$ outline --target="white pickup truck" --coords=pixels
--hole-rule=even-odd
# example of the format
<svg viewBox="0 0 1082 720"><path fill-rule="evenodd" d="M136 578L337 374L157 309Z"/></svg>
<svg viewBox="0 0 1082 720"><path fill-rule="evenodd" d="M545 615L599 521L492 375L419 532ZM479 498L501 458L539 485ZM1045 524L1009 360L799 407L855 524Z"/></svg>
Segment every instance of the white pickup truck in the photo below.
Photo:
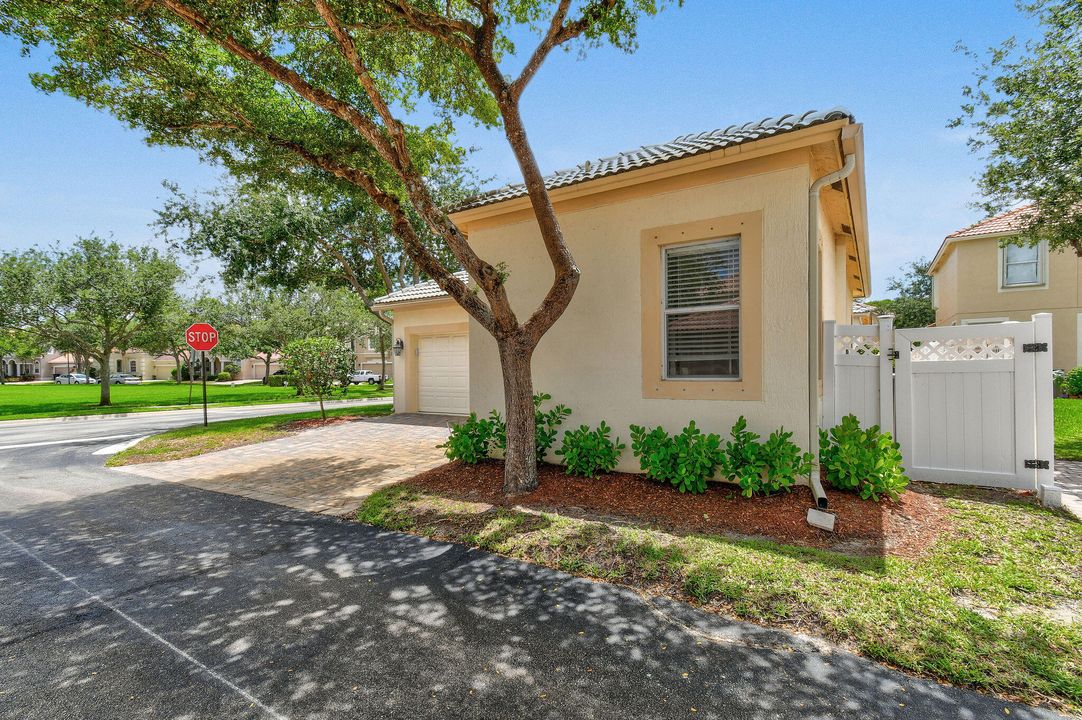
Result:
<svg viewBox="0 0 1082 720"><path fill-rule="evenodd" d="M367 370L361 370L350 373L349 380L350 384L362 384L360 383L377 384L381 379L381 375Z"/></svg>

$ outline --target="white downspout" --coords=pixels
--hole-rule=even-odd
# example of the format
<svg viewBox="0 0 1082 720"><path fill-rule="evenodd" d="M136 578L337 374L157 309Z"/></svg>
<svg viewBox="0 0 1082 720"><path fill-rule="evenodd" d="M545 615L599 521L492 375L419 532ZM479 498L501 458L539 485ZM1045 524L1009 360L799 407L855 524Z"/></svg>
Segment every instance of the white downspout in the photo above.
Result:
<svg viewBox="0 0 1082 720"><path fill-rule="evenodd" d="M818 247L818 224L819 194L823 187L840 181L849 176L856 166L856 155L851 153L845 156L843 167L814 181L810 187L808 199L808 357L808 423L810 450L815 457L809 477L809 483L818 508L825 508L829 505L819 477L818 453L819 407L818 387L820 350L819 345L820 330L819 325L820 302Z"/></svg>

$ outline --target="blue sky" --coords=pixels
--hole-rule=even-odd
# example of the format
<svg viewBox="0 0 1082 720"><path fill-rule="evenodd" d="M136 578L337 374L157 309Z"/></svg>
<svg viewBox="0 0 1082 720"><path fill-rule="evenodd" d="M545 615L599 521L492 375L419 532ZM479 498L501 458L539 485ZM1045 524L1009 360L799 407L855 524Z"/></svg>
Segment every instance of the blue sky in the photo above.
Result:
<svg viewBox="0 0 1082 720"><path fill-rule="evenodd" d="M530 138L543 169L552 170L676 136L786 113L844 105L865 125L867 174L874 294L882 294L887 278L908 260L933 254L943 236L977 219L973 179L981 165L965 146L965 130L947 130L945 122L957 112L962 85L971 79L972 62L952 50L958 40L982 49L1012 35L1027 37L1035 28L1008 0L972 2L803 2L735 3L718 0L687 0L686 6L643 21L638 52L629 55L609 49L592 50L584 60L575 53L555 53L529 87L522 103ZM156 243L148 226L165 193L160 183L168 178L188 190L215 186L221 171L202 164L191 150L148 148L138 132L65 96L41 94L31 87L26 73L45 66L45 52L23 59L15 42L0 37L0 136L6 151L0 167L0 248L9 249L62 242L86 233L110 234L124 243ZM476 148L473 161L480 174L501 183L517 179L517 168L500 132L468 126L462 129L463 144Z"/></svg>

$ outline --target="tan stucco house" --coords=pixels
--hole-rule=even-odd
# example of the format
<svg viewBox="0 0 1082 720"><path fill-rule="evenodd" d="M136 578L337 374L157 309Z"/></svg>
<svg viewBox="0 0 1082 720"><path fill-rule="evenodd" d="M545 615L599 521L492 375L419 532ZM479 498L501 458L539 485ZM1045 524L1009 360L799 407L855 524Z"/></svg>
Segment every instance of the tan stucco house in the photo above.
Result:
<svg viewBox="0 0 1082 720"><path fill-rule="evenodd" d="M546 179L564 234L583 275L572 303L536 349L533 362L534 386L573 408L571 422L595 424L604 419L626 440L629 424L662 425L675 432L693 419L707 431L726 433L740 414L763 434L784 425L807 448L814 397L819 391L819 351L809 351L809 317L818 339L822 320L851 321L852 299L870 294L862 128L847 111L837 109L766 119L632 150L551 174ZM431 281L379 298L376 307L393 313L395 345L395 406L397 412L481 413L503 406L500 365L494 339ZM522 185L510 185L476 197L451 214L480 256L494 264L505 262L510 274L506 290L521 313L541 302L553 275ZM809 255L820 293L820 302L809 302ZM628 452L620 468L638 469ZM843 179L816 181L842 169ZM819 250L809 254L809 237Z"/></svg>
<svg viewBox="0 0 1082 720"><path fill-rule="evenodd" d="M958 325L1030 320L1034 313L1047 312L1053 315L1053 367L1060 369L1070 369L1082 364L1082 259L1072 252L1050 252L1045 241L1031 246L1006 243L1016 235L1027 214L1034 211L1028 204L947 235L930 265L937 325Z"/></svg>

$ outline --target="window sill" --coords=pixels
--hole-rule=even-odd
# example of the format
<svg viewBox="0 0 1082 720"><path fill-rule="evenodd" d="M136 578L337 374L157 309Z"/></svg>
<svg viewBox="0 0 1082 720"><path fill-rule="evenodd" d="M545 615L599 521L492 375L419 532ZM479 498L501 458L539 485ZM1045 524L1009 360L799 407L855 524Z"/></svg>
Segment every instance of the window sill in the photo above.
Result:
<svg viewBox="0 0 1082 720"><path fill-rule="evenodd" d="M645 383L643 387L643 397L654 399L719 400L735 400L754 401L761 400L761 388L746 380L659 380L652 383Z"/></svg>

